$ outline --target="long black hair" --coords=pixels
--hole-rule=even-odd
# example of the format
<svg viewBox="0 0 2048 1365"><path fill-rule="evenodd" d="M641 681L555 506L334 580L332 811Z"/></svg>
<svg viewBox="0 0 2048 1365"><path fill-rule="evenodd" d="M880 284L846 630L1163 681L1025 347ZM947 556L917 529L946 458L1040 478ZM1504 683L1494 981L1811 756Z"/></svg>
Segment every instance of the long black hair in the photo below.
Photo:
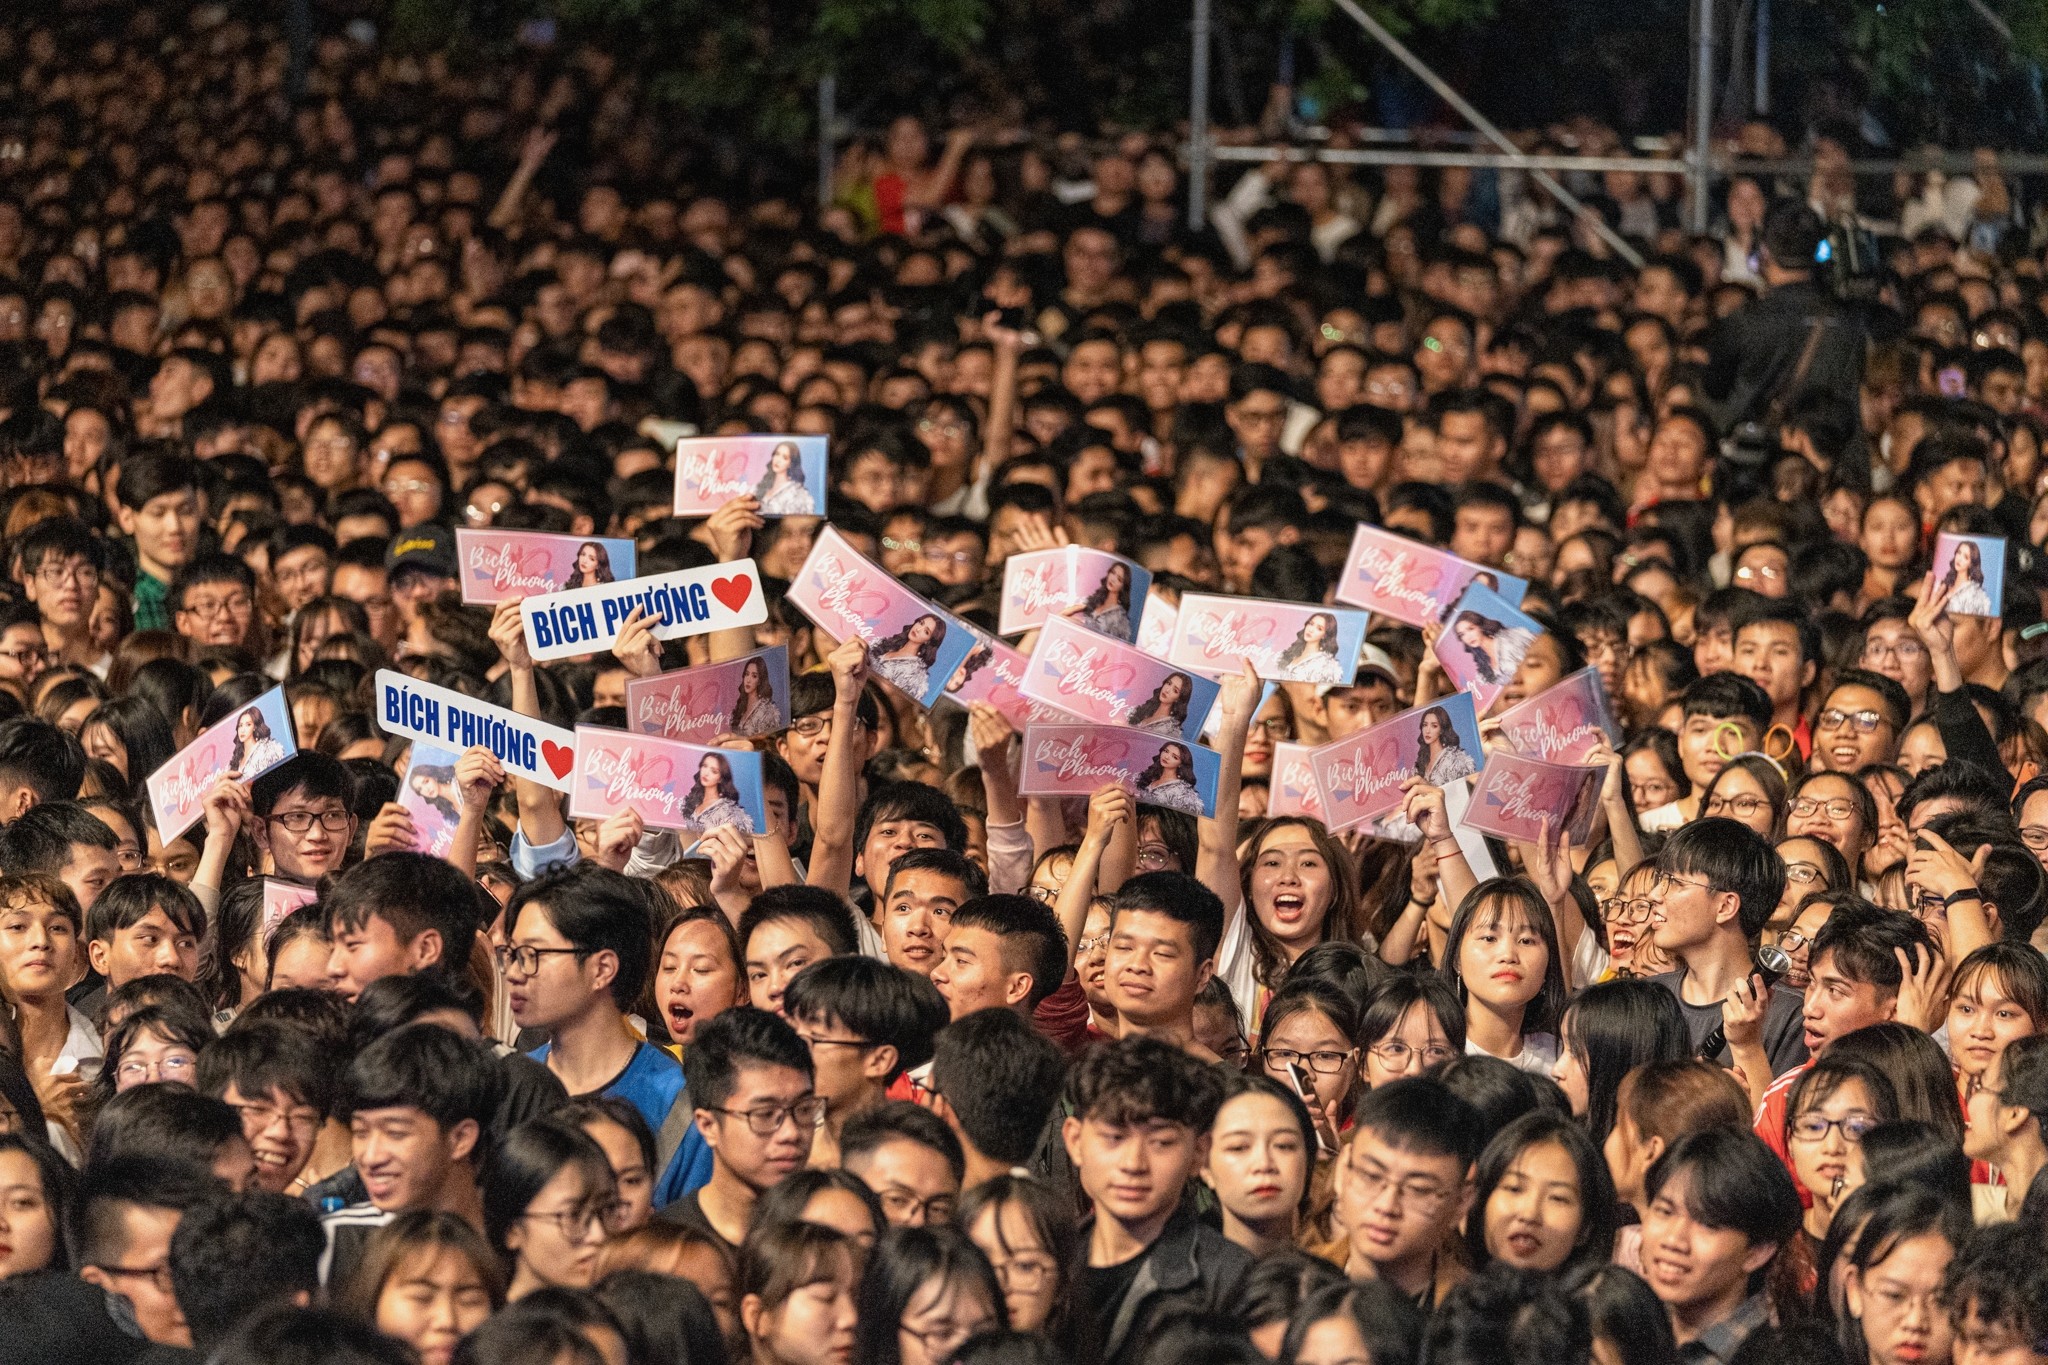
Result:
<svg viewBox="0 0 2048 1365"><path fill-rule="evenodd" d="M1185 761L1179 771L1179 780L1194 785L1196 780L1192 753L1188 746L1178 741L1170 740L1161 745L1151 762L1139 777L1138 784L1141 789L1150 788L1163 774L1163 754L1169 748L1179 749Z"/></svg>
<svg viewBox="0 0 2048 1365"><path fill-rule="evenodd" d="M1455 749L1462 749L1462 742L1446 709L1441 706L1436 706L1425 712L1421 720L1425 722L1433 718L1439 723L1438 741L1440 752ZM1418 745L1416 767L1422 775L1427 776L1427 740L1422 737L1420 721L1417 730Z"/></svg>
<svg viewBox="0 0 2048 1365"><path fill-rule="evenodd" d="M1562 1148L1575 1169L1579 1186L1580 1224L1575 1242L1560 1271L1586 1265L1604 1265L1610 1261L1618 1219L1618 1202L1605 1158L1580 1125L1568 1117L1540 1110L1519 1116L1490 1140L1475 1165L1474 1197L1465 1224L1466 1247L1472 1266L1483 1267L1494 1259L1485 1241L1486 1203L1521 1155L1530 1149L1549 1142Z"/></svg>
<svg viewBox="0 0 2048 1365"><path fill-rule="evenodd" d="M799 447L793 442L784 441L779 443L771 449L769 460L764 465L763 474L754 491L754 496L758 499L765 498L775 485L774 457L787 450L790 458L785 472L789 481L800 487L806 487L803 464Z"/></svg>
<svg viewBox="0 0 2048 1365"><path fill-rule="evenodd" d="M920 621L931 620L935 628L932 634L918 647L917 656L922 666L928 669L935 663L941 645L947 633L946 622L934 613L921 613L896 634L882 639L870 647L875 656L884 655L902 647L909 642L911 633Z"/></svg>
<svg viewBox="0 0 2048 1365"><path fill-rule="evenodd" d="M505 1243L508 1233L547 1184L566 1167L579 1167L594 1190L609 1190L614 1184L613 1172L602 1148L579 1127L551 1115L531 1119L512 1129L490 1153L483 1182L482 1201L486 1231L493 1246L509 1260L515 1259Z"/></svg>
<svg viewBox="0 0 2048 1365"><path fill-rule="evenodd" d="M1338 651L1338 623L1333 614L1326 612L1317 612L1309 618L1310 622L1320 620L1325 624L1325 633L1322 640L1316 648L1319 652L1335 656ZM1277 662L1277 668L1285 669L1295 663L1309 648L1305 638L1305 634L1308 622L1304 622L1302 629L1294 640L1283 652Z"/></svg>
<svg viewBox="0 0 2048 1365"><path fill-rule="evenodd" d="M730 760L721 754L712 753L708 755L716 759L721 769L718 791L718 798L738 803L739 795ZM693 773L689 794L683 806L683 814L690 815L701 809L704 803L704 789L697 775ZM703 760L700 756L697 767L700 771Z"/></svg>
<svg viewBox="0 0 2048 1365"><path fill-rule="evenodd" d="M900 1334L903 1315L920 1290L933 1280L959 1280L982 1292L990 1307L995 1325L1008 1328L1007 1309L1001 1286L987 1258L965 1233L951 1225L931 1227L900 1227L887 1232L868 1259L857 1294L858 1314L854 1365L901 1365Z"/></svg>
<svg viewBox="0 0 2048 1365"><path fill-rule="evenodd" d="M1595 984L1576 996L1566 1008L1560 1030L1560 1045L1569 1050L1585 1075L1588 1099L1583 1121L1587 1133L1596 1147L1604 1143L1618 1115L1618 1093L1622 1080L1632 1069L1647 1062L1684 1060L1692 1055L1689 1032L1675 996L1663 987L1643 979L1618 979Z"/></svg>
<svg viewBox="0 0 2048 1365"><path fill-rule="evenodd" d="M1174 672L1162 681L1150 697L1131 711L1127 719L1128 725L1139 726L1158 717L1166 707L1161 698L1168 683L1178 680L1182 686L1180 694L1171 705L1171 715L1177 727L1184 729L1194 688L1193 680L1186 673Z"/></svg>

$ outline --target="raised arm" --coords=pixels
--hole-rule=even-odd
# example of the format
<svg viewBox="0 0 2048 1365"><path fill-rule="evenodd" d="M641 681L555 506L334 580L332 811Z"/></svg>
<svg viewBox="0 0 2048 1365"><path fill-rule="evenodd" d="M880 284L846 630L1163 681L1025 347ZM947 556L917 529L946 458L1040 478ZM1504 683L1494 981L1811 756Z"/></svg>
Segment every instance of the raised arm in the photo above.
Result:
<svg viewBox="0 0 2048 1365"><path fill-rule="evenodd" d="M704 529L719 563L729 563L748 558L751 553L753 533L767 524L760 514L760 501L751 495L743 495L728 501L707 519ZM708 640L709 662L724 662L743 656L756 648L756 638L752 627L735 627L710 633Z"/></svg>
<svg viewBox="0 0 2048 1365"><path fill-rule="evenodd" d="M511 682L512 708L518 714L537 719L541 717L534 662L525 642L519 599L509 599L497 604L489 634L507 662ZM512 778L520 832L528 845L537 848L557 843L567 831L559 793L533 780L514 774Z"/></svg>
<svg viewBox="0 0 2048 1365"><path fill-rule="evenodd" d="M503 232L516 222L522 204L540 167L556 143L558 136L554 131L541 127L529 129L523 143L517 167L490 213L488 225Z"/></svg>
<svg viewBox="0 0 2048 1365"><path fill-rule="evenodd" d="M1243 753L1249 727L1264 685L1247 660L1241 672L1222 680L1220 728L1215 738L1221 760L1216 789L1215 817L1200 820L1196 878L1223 898L1227 917L1241 907L1237 844L1240 820L1238 809Z"/></svg>
<svg viewBox="0 0 2048 1365"><path fill-rule="evenodd" d="M458 759L453 772L462 809L446 861L473 878L475 874L482 827L493 793L506 781L507 775L502 763L485 746L473 746Z"/></svg>
<svg viewBox="0 0 2048 1365"><path fill-rule="evenodd" d="M808 884L829 888L844 897L850 895L854 860L853 831L858 812L863 746L857 705L868 674L868 653L866 644L856 637L845 640L827 658L835 688L831 738L821 770L811 859L808 868Z"/></svg>
<svg viewBox="0 0 2048 1365"><path fill-rule="evenodd" d="M1078 846L1069 874L1063 883L1054 908L1066 938L1067 967L1071 971L1090 905L1098 891L1098 875L1105 851L1109 848L1117 828L1135 825L1135 802L1129 792L1114 784L1098 789L1090 799L1087 828Z"/></svg>

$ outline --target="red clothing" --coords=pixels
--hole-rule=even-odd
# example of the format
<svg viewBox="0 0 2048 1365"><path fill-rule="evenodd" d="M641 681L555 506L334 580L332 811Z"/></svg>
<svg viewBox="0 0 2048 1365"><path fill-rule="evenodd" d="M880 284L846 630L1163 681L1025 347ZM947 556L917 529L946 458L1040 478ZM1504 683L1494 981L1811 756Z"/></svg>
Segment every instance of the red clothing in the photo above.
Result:
<svg viewBox="0 0 2048 1365"><path fill-rule="evenodd" d="M1073 1059L1090 1044L1089 1006L1077 975L1070 973L1059 988L1035 1007L1031 1020L1038 1031L1055 1043L1066 1057Z"/></svg>
<svg viewBox="0 0 2048 1365"><path fill-rule="evenodd" d="M880 231L886 235L907 235L906 208L908 181L895 171L888 171L875 178L874 193Z"/></svg>
<svg viewBox="0 0 2048 1365"><path fill-rule="evenodd" d="M1785 1134L1789 1093L1798 1080L1813 1064L1813 1059L1809 1059L1776 1078L1768 1088L1755 1116L1752 1130L1778 1157L1791 1175L1803 1209L1812 1207L1812 1196L1799 1180L1790 1160Z"/></svg>

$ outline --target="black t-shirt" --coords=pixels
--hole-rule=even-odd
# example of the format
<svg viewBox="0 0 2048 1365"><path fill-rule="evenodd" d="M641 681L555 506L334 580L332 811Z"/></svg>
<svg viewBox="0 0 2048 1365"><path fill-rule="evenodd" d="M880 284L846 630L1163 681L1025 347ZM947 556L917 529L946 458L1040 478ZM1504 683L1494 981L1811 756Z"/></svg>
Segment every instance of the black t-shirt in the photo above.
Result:
<svg viewBox="0 0 2048 1365"><path fill-rule="evenodd" d="M111 1317L105 1292L63 1271L42 1271L0 1280L0 1365L123 1365L145 1350L150 1343L127 1331Z"/></svg>
<svg viewBox="0 0 2048 1365"><path fill-rule="evenodd" d="M682 1226L705 1235L736 1256L738 1248L724 1238L710 1221L702 1209L699 1200L700 1191L691 1191L669 1204L657 1213L657 1219Z"/></svg>
<svg viewBox="0 0 2048 1365"><path fill-rule="evenodd" d="M1079 1286L1082 1306L1100 1336L1106 1336L1124 1299L1146 1261L1150 1247L1123 1262L1105 1267L1087 1267L1083 1269Z"/></svg>

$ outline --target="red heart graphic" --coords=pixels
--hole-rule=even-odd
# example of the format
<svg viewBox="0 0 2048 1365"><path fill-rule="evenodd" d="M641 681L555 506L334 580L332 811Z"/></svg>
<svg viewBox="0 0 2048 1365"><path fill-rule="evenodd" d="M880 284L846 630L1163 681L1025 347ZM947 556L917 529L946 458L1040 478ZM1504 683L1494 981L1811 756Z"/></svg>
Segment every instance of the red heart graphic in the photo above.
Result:
<svg viewBox="0 0 2048 1365"><path fill-rule="evenodd" d="M744 575L736 575L732 577L714 580L711 586L713 594L729 610L738 612L750 598L754 586L751 577Z"/></svg>
<svg viewBox="0 0 2048 1365"><path fill-rule="evenodd" d="M558 778L565 777L573 765L575 754L573 747L560 745L550 740L544 740L541 749L543 758L548 767Z"/></svg>

